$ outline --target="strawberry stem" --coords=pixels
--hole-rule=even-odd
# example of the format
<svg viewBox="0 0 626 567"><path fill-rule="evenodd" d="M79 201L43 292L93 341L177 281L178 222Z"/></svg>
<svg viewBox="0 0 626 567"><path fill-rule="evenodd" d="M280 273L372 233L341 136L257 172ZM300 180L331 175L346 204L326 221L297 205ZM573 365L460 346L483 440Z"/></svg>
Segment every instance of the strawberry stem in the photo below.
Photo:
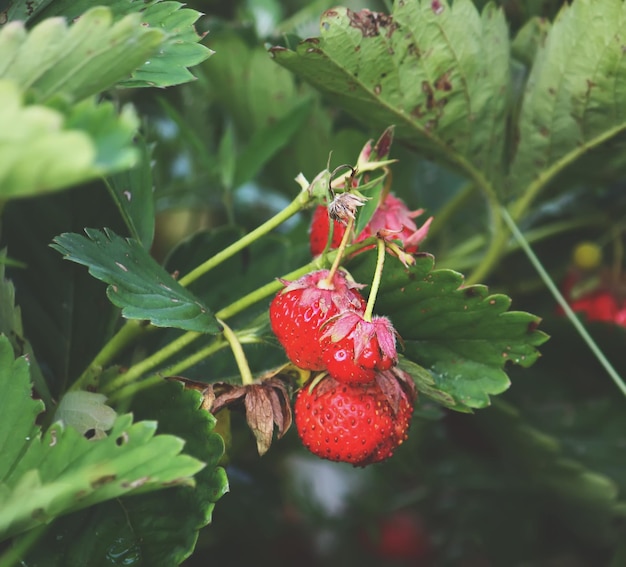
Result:
<svg viewBox="0 0 626 567"><path fill-rule="evenodd" d="M354 217L350 217L340 244L336 251L336 255L327 277L323 281L329 285L332 285L332 281L341 263L346 248L350 239L355 220Z"/></svg>
<svg viewBox="0 0 626 567"><path fill-rule="evenodd" d="M254 379L241 343L231 328L222 321L219 321L223 328L223 336L228 343L232 351L240 373L243 385L251 385L254 381Z"/></svg>
<svg viewBox="0 0 626 567"><path fill-rule="evenodd" d="M626 384L614 367L591 336L581 321L571 308L550 276L539 259L535 254L506 208L502 207L501 210L502 217L513 235L518 241L522 249L552 295L564 312L576 330L608 374L620 391L626 396Z"/></svg>
<svg viewBox="0 0 626 567"><path fill-rule="evenodd" d="M267 221L212 257L198 266L178 281L182 286L186 286L251 244L281 224L304 208L312 198L308 190L302 190L294 200L289 205Z"/></svg>
<svg viewBox="0 0 626 567"><path fill-rule="evenodd" d="M364 320L368 322L372 321L373 310L381 282L385 258L385 243L384 239L380 238L377 241L377 259L375 271L371 286L371 290L368 299L365 312L363 316Z"/></svg>
<svg viewBox="0 0 626 567"><path fill-rule="evenodd" d="M128 320L119 330L104 346L98 353L86 369L72 385L69 389L71 391L82 390L97 386L97 379L103 367L107 365L118 354L126 348L140 336L150 329L156 329L152 325L148 325L141 321L137 320Z"/></svg>
<svg viewBox="0 0 626 567"><path fill-rule="evenodd" d="M108 399L110 403L118 403L122 400L130 398L140 391L153 386L163 381L165 376L173 376L178 375L184 370L217 352L227 346L227 342L220 338L214 341L206 347L196 352L192 355L184 360L166 367L157 372L150 375L144 379L124 386L110 395Z"/></svg>
<svg viewBox="0 0 626 567"><path fill-rule="evenodd" d="M136 380L145 373L157 366L165 360L172 356L201 336L203 334L196 332L188 331L181 336L153 354L140 362L132 366L125 372L117 377L102 388L102 392L106 394L118 389Z"/></svg>

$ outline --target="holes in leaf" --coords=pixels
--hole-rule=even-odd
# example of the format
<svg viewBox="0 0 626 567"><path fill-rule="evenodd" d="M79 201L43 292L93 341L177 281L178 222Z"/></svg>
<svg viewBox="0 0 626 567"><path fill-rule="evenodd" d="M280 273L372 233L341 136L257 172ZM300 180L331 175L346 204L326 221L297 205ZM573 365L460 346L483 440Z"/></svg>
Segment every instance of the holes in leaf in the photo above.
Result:
<svg viewBox="0 0 626 567"><path fill-rule="evenodd" d="M123 432L121 435L116 438L116 444L119 446L125 445L128 442L129 438L127 433Z"/></svg>

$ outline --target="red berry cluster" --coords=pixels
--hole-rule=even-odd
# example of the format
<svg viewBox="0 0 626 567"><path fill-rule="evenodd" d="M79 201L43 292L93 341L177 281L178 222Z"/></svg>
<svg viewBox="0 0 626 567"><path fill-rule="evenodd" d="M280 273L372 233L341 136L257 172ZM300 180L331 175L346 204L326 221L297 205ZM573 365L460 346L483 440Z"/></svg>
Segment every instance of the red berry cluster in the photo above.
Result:
<svg viewBox="0 0 626 567"><path fill-rule="evenodd" d="M295 423L302 441L309 450L320 457L362 466L388 458L396 447L405 440L413 409L413 387L389 370L397 363L395 330L388 318L373 316L370 321L365 318L366 303L359 291L360 285L352 281L341 271L320 270L308 274L294 282L283 282L287 285L273 300L270 307L270 319L272 328L290 360L300 368L316 371L326 371L327 375L314 386L306 385L299 392L295 405Z"/></svg>
<svg viewBox="0 0 626 567"><path fill-rule="evenodd" d="M328 208L320 205L314 212L310 233L310 248L314 256L323 252L327 244L331 221L329 214L345 222L347 228L335 219L331 248L341 248L333 269L314 271L293 282L283 282L286 286L273 300L270 307L270 319L273 331L284 348L289 359L300 368L320 372L300 390L295 405L295 424L304 445L313 453L323 458L363 466L386 459L406 439L416 394L412 378L397 367L396 332L389 318L371 315L373 303L369 306L358 290L363 287L336 268L348 239L358 242L370 236L401 241L404 256L417 251L417 246L426 236L432 218L418 228L413 219L424 211L410 211L404 202L389 193L384 197L364 230L357 236L345 232L352 230L356 209L366 200L348 191L334 197ZM385 242L397 253L398 245ZM376 290L372 288L371 301L375 298Z"/></svg>
<svg viewBox="0 0 626 567"><path fill-rule="evenodd" d="M571 301L570 305L573 311L580 313L584 313L588 321L601 321L615 324L621 326L626 327L626 302L622 299L618 299L610 290L597 290Z"/></svg>
<svg viewBox="0 0 626 567"><path fill-rule="evenodd" d="M583 314L587 321L609 322L626 328L626 286L622 275L617 277L611 269L604 267L600 264L600 253L593 244L583 243L577 246L574 251L574 260L567 274L560 287L563 295L574 312ZM560 307L556 310L559 315L564 315L564 311Z"/></svg>

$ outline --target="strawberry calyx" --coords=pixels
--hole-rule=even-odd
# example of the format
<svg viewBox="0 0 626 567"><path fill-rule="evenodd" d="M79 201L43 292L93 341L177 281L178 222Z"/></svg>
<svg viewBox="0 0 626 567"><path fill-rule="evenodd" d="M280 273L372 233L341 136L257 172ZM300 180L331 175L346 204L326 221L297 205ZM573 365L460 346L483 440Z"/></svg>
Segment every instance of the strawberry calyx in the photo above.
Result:
<svg viewBox="0 0 626 567"><path fill-rule="evenodd" d="M301 306L309 307L319 301L321 310L328 310L333 305L340 310L360 310L362 303L362 299L356 290L362 289L366 285L355 282L345 270L338 270L329 278L330 270L324 269L309 273L295 281L280 280L286 287L280 291L282 295L299 290L303 291L298 299Z"/></svg>
<svg viewBox="0 0 626 567"><path fill-rule="evenodd" d="M375 316L371 321L367 321L362 314L355 312L343 312L329 319L322 327L321 343L324 349L324 361L329 373L338 380L349 382L368 382L374 379L376 369L382 371L390 368L397 363L396 332L388 318Z"/></svg>
<svg viewBox="0 0 626 567"><path fill-rule="evenodd" d="M309 370L325 370L323 359L323 351L319 339L321 326L330 318L343 311L365 311L366 303L358 290L361 286L346 275L344 271L336 271L332 276L329 270L320 270L310 273L293 282L286 282L286 287L277 294L270 305L270 321L273 332L283 347L290 361L301 368Z"/></svg>

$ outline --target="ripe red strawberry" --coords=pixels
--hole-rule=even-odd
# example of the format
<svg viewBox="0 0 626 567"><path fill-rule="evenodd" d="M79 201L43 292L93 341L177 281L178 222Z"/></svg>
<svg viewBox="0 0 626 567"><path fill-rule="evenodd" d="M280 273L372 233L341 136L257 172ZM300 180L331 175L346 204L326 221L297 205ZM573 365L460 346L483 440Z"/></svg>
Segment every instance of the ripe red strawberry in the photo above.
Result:
<svg viewBox="0 0 626 567"><path fill-rule="evenodd" d="M583 314L586 321L601 321L626 327L626 303L619 289L608 284L610 276L601 272L599 277L586 277L585 273L575 268L569 272L560 287L564 297L569 303L573 311ZM564 315L564 310L559 306L556 311L558 315Z"/></svg>
<svg viewBox="0 0 626 567"><path fill-rule="evenodd" d="M397 389L396 410L376 380L366 384L342 384L330 377L326 377L310 391L307 384L301 389L295 403L295 421L298 433L305 447L314 454L325 459L350 463L356 466L364 466L381 461L391 456L393 452L406 438L413 410L413 390L405 389L396 381Z"/></svg>
<svg viewBox="0 0 626 567"><path fill-rule="evenodd" d="M396 339L396 333L389 319L382 317L373 317L372 321L366 321L361 313L351 312L343 312L330 320L322 328L321 342L323 349L323 359L327 370L332 377L341 382L352 383L367 383L374 379L377 371L387 370L397 363Z"/></svg>
<svg viewBox="0 0 626 567"><path fill-rule="evenodd" d="M320 329L325 322L336 315L345 311L355 311L364 312L367 303L357 289L362 286L348 279L342 271L336 272L330 283L326 280L330 270L319 270L306 275L294 282L285 282L286 286L273 300L270 306L270 320L272 329L285 350L288 358L296 365L303 369L316 370L324 370L323 352L320 342Z"/></svg>
<svg viewBox="0 0 626 567"><path fill-rule="evenodd" d="M620 308L617 300L609 291L599 290L584 296L570 303L572 311L585 313L587 320L592 321L603 321L610 322L615 321L618 315Z"/></svg>
<svg viewBox="0 0 626 567"><path fill-rule="evenodd" d="M310 251L312 256L316 256L322 253L326 246L328 240L330 223L327 207L323 205L320 205L314 210L310 227L309 236ZM337 221L333 221L333 233L330 248L334 249L338 247L345 232L345 227Z"/></svg>

